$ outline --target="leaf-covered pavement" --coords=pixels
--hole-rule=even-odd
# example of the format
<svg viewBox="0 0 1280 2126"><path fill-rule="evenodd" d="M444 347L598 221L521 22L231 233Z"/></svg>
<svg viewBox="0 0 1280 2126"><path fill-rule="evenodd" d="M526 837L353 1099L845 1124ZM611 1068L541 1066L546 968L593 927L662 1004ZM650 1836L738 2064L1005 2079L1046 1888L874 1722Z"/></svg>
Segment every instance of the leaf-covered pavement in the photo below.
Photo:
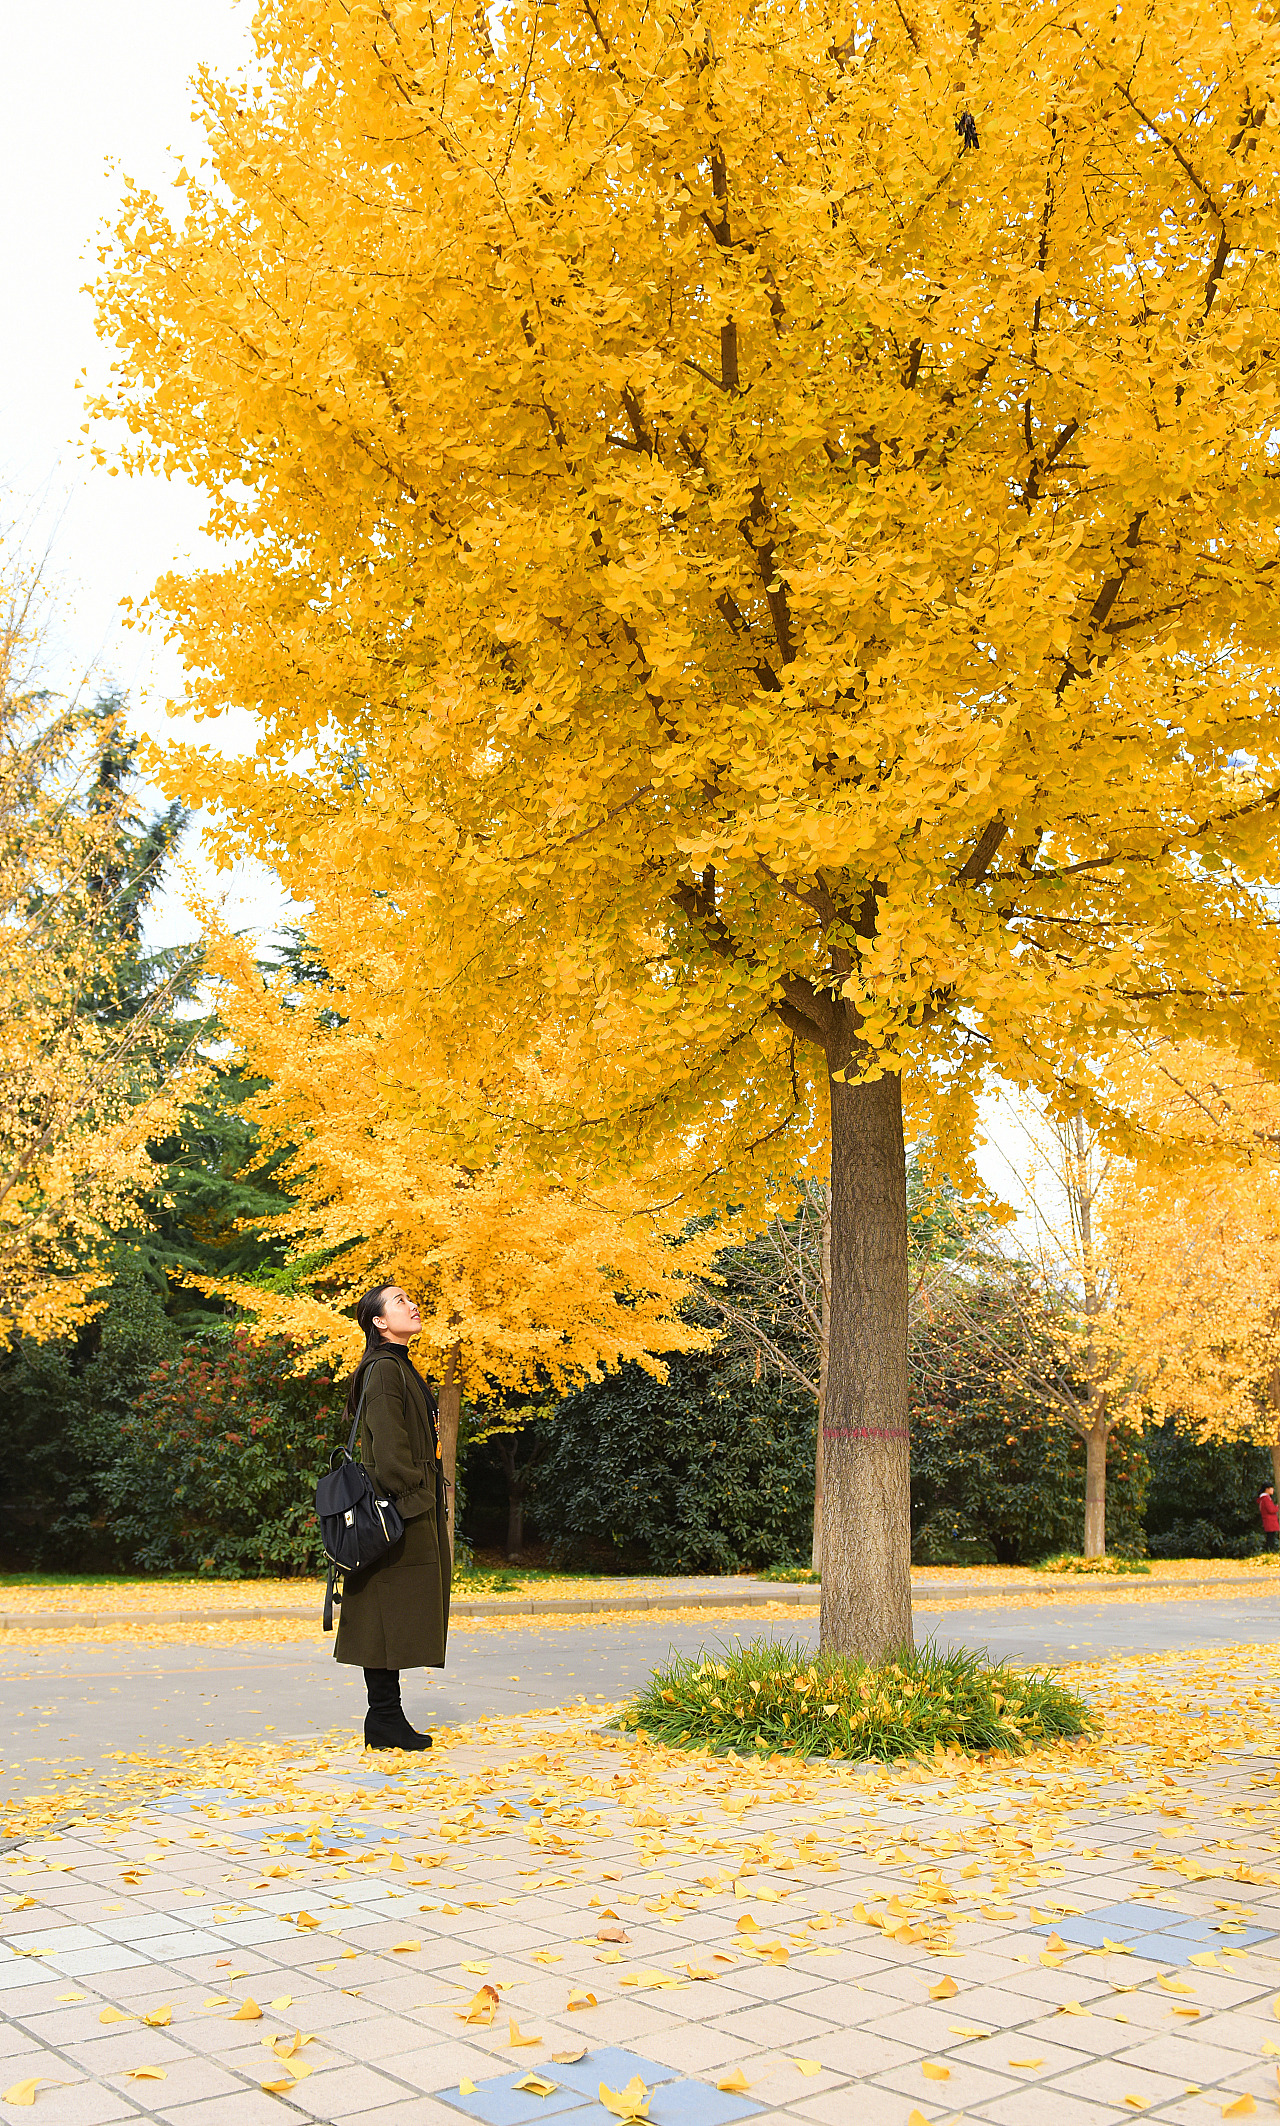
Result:
<svg viewBox="0 0 1280 2126"><path fill-rule="evenodd" d="M611 2114L582 2083L594 2060L645 2062L655 2126L678 2090L697 2085L731 2113L890 2126L949 2118L1080 2126L1144 2113L1181 2122L1270 2108L1277 2088L1280 1867L1277 1863L1276 1646L1064 1671L1104 1716L1105 1732L1011 1764L945 1758L903 1769L693 1758L640 1745L559 1712L443 1734L426 1762L371 1759L349 1745L210 1748L121 1766L110 1793L34 1803L5 1862L0 2004L8 2020L1 2117L38 2107L60 2126L155 2115L200 2126L291 2116L401 2126L456 2126L497 2078L553 2081L555 2094L529 2099L605 2121ZM630 2078L618 2063L599 2078L623 2096Z"/></svg>

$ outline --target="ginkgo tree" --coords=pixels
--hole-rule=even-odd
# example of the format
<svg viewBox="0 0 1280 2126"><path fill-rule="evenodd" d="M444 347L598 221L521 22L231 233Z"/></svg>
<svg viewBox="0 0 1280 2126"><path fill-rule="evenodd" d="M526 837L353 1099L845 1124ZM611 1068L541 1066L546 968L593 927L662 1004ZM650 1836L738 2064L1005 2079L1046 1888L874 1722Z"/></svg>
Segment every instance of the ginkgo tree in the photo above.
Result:
<svg viewBox="0 0 1280 2126"><path fill-rule="evenodd" d="M1143 1396L1153 1416L1181 1418L1203 1440L1248 1442L1268 1446L1280 1488L1280 1087L1218 1049L1190 1043L1180 1048L1160 1046L1143 1059L1144 1105L1153 1145L1184 1137L1195 1152L1173 1173L1151 1157L1137 1160L1111 1210L1110 1225L1129 1262L1124 1302L1132 1339L1142 1338L1155 1356Z"/></svg>
<svg viewBox="0 0 1280 2126"><path fill-rule="evenodd" d="M365 1290L398 1281L417 1299L424 1322L414 1355L438 1388L440 1446L447 1480L454 1485L461 1400L504 1389L558 1395L630 1360L663 1378L662 1352L706 1348L711 1336L686 1316L687 1276L703 1268L716 1236L709 1231L682 1236L632 1188L576 1189L499 1151L468 1164L457 1156L446 1090L418 1072L408 1108L381 1069L385 1035L396 1030L398 994L394 953L360 953L352 964L319 915L305 949L265 975L243 943L219 934L210 941L220 1020L235 1056L256 1087L245 1107L266 1150L279 1153L289 1200L277 1215L258 1224L286 1241L291 1268L253 1283L223 1278L213 1288L268 1327L289 1334L312 1361L317 1353L352 1368L365 1342L348 1309Z"/></svg>
<svg viewBox="0 0 1280 2126"><path fill-rule="evenodd" d="M200 80L210 168L183 173L184 212L132 191L104 265L100 316L120 355L103 407L128 424L124 459L178 470L210 491L212 530L245 543L220 571L167 579L159 593L190 668L189 707L250 709L261 723L252 761L174 754L173 786L222 808L223 847L263 853L297 891L401 940L399 1016L385 1043L405 1098L427 1041L454 1075L458 1143L497 1127L469 1046L542 1041L557 1060L554 1097L501 1118L527 1160L698 1160L708 1196L745 1203L830 1146L831 1342L824 1422L823 1641L876 1656L910 1639L903 1100L961 1176L985 1073L1119 1128L1091 1059L1122 1033L1196 1034L1274 1062L1280 965L1267 886L1276 873L1280 378L1273 357L1280 194L1280 24L1215 0L983 4L564 0L553 9L506 0L468 17L426 1L262 0L251 81Z"/></svg>

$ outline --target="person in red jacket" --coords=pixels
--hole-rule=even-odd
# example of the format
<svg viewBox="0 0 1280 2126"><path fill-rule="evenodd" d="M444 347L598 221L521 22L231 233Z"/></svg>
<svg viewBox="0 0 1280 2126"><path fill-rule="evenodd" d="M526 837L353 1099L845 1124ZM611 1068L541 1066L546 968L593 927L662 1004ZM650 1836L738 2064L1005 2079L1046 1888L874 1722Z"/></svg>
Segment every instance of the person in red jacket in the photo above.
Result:
<svg viewBox="0 0 1280 2126"><path fill-rule="evenodd" d="M1267 1484L1259 1495L1258 1504L1266 1551L1275 1552L1280 1542L1280 1508L1275 1497L1273 1484Z"/></svg>

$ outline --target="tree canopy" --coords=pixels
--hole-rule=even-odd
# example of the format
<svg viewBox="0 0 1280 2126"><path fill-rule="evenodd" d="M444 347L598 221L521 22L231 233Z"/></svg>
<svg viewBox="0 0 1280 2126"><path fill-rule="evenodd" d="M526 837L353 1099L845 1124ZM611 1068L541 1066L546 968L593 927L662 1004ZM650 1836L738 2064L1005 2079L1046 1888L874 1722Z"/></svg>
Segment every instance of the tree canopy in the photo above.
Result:
<svg viewBox="0 0 1280 2126"><path fill-rule="evenodd" d="M400 1012L384 1030L383 1063L407 1102L431 1042L453 1075L459 1143L519 1130L529 1160L680 1163L737 1202L822 1155L829 1103L833 1204L824 1630L829 1642L875 1653L909 1636L905 1195L899 1077L946 1164L962 1172L984 1074L994 1071L1095 1122L1109 1119L1097 1061L1141 1027L1171 1038L1201 1032L1274 1063L1277 551L1278 25L1212 0L1072 7L818 4L501 6L475 14L263 0L254 83L201 82L211 171L187 174L185 218L131 193L102 288L103 321L122 351L115 394L138 456L208 487L213 529L248 542L244 559L163 586L200 710L251 709L263 733L252 762L176 756L183 794L220 803L228 845L255 849L358 936L396 929ZM495 1102L486 1063L516 1051L542 1066Z"/></svg>

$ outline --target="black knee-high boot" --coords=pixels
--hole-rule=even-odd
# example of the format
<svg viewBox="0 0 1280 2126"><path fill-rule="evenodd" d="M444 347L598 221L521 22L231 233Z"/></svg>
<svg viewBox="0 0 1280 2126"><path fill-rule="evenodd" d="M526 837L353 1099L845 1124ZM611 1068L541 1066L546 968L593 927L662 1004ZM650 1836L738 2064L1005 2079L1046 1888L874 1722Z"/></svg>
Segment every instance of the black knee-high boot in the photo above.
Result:
<svg viewBox="0 0 1280 2126"><path fill-rule="evenodd" d="M398 1670L365 1668L364 1673L370 1706L365 1719L364 1735L366 1746L375 1749L398 1749L420 1751L431 1747L431 1736L417 1732L409 1723L402 1707L400 1692L400 1674Z"/></svg>

